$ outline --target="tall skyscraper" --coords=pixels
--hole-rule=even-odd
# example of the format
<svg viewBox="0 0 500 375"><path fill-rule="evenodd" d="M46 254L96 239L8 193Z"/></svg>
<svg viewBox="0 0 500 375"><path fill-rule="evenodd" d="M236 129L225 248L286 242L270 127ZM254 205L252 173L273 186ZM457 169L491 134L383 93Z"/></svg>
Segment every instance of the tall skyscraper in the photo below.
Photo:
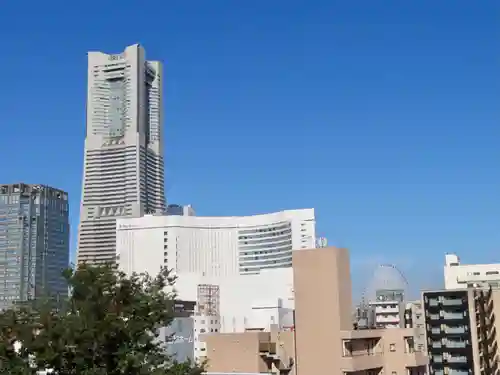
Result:
<svg viewBox="0 0 500 375"><path fill-rule="evenodd" d="M13 303L31 300L38 297L50 295L64 297L68 295L68 286L62 276L62 271L69 266L69 241L70 237L69 220L68 194L60 190L41 185L21 184L0 185L0 309L9 308Z"/></svg>
<svg viewBox="0 0 500 375"><path fill-rule="evenodd" d="M121 217L138 217L147 213L164 212L165 208L162 130L162 70L160 62L146 61L144 49L138 44L127 47L123 53L110 55L100 52L88 52L88 78L87 111L83 182L78 241L78 262L98 263L111 261L115 259L116 218Z"/></svg>

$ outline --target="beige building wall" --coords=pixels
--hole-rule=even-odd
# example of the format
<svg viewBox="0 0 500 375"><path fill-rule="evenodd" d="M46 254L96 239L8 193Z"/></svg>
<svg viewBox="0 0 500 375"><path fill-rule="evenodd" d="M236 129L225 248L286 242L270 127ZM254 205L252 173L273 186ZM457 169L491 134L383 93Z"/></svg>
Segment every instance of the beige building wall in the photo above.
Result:
<svg viewBox="0 0 500 375"><path fill-rule="evenodd" d="M207 335L204 338L206 344L207 358L207 373L243 373L247 374L252 373L264 373L269 374L285 372L291 375L296 374L293 370L294 355L294 341L293 332L269 332L250 331L242 333L238 333Z"/></svg>
<svg viewBox="0 0 500 375"><path fill-rule="evenodd" d="M340 331L348 331L352 329L351 310L352 306L351 283L349 264L349 255L347 249L320 248L308 250L294 251L292 263L294 278L295 306L295 318L297 359L296 368L298 374L320 374L330 363L340 363L342 350L342 340L338 339Z"/></svg>

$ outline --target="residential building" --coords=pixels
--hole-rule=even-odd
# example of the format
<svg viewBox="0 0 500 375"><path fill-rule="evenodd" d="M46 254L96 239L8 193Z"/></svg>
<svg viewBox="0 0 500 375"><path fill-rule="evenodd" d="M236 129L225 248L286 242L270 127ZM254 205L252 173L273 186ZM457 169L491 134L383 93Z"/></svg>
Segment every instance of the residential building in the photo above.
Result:
<svg viewBox="0 0 500 375"><path fill-rule="evenodd" d="M121 218L117 220L116 245L120 268L129 274L134 271L156 273L164 266L180 273L194 273L210 277L231 277L235 275L256 274L266 269L292 267L292 249L315 248L315 223L314 208L302 210L289 210L268 214L237 217L207 217L183 215L148 215L138 218Z"/></svg>
<svg viewBox="0 0 500 375"><path fill-rule="evenodd" d="M499 328L497 317L500 313L500 289L492 289L468 288L470 289L429 291L423 293L423 299L425 314L427 349L430 363L429 367L430 375L465 375L469 374L486 375L498 375L500 372L498 367L500 355L496 333Z"/></svg>
<svg viewBox="0 0 500 375"><path fill-rule="evenodd" d="M396 374L421 375L425 374L428 361L424 353L418 351L414 342L414 329L403 328L354 330L352 320L352 294L348 250L331 248L303 249L293 251L293 284L295 299L294 327L290 330L280 330L275 327L249 330L245 332L220 334L212 333L202 336L208 363L207 374L258 374L262 373L277 374L305 375L312 374L392 375Z"/></svg>
<svg viewBox="0 0 500 375"><path fill-rule="evenodd" d="M405 320L404 320L406 328L413 328L415 331L415 347L420 351L426 351L426 343L425 320L425 315L423 305L421 300L415 301L407 302L405 308Z"/></svg>
<svg viewBox="0 0 500 375"><path fill-rule="evenodd" d="M404 313L405 305L403 301L403 294L392 291L380 290L382 291L377 291L376 298L374 301L369 302L369 308L372 312L371 316L373 317L373 327L378 328L404 328Z"/></svg>
<svg viewBox="0 0 500 375"><path fill-rule="evenodd" d="M116 253L116 218L121 217L138 217L148 213L161 213L165 212L163 147L162 140L162 68L160 62L146 60L144 48L138 44L127 47L121 54L107 54L100 52L88 52L88 77L87 112L82 193L78 239L78 262L98 263L114 261Z"/></svg>
<svg viewBox="0 0 500 375"><path fill-rule="evenodd" d="M500 264L461 264L459 257L455 254L446 254L445 259L444 273L445 285L445 289L449 290L454 289L462 289L474 287L482 288L491 286L493 288L498 288L500 285Z"/></svg>
<svg viewBox="0 0 500 375"><path fill-rule="evenodd" d="M478 364L474 366L474 346L477 350L477 333L475 327L475 314L474 290L435 291L423 292L427 337L428 351L430 363L430 375L439 375L452 373L461 374L480 374Z"/></svg>
<svg viewBox="0 0 500 375"><path fill-rule="evenodd" d="M41 297L52 296L56 298L63 298L68 296L68 286L61 274L69 265L69 244L70 236L68 194L64 191L47 186L18 183L16 184L0 185L0 309L10 308L14 303L27 301Z"/></svg>

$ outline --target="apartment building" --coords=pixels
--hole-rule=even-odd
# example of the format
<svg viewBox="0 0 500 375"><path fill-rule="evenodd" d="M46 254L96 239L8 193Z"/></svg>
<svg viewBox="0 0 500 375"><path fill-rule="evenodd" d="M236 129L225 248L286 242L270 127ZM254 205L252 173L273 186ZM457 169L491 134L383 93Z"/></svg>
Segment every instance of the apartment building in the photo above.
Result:
<svg viewBox="0 0 500 375"><path fill-rule="evenodd" d="M202 337L206 345L206 356L209 374L256 374L261 373L298 375L321 374L364 375L425 375L428 362L426 355L415 346L414 329L403 328L354 330L352 320L352 296L349 257L347 249L330 248L304 249L293 251L293 282L295 303L294 326L289 330L255 329L233 334L209 334Z"/></svg>
<svg viewBox="0 0 500 375"><path fill-rule="evenodd" d="M445 289L450 290L452 289L479 288L489 287L496 288L500 287L500 264L462 264L457 254L446 254L445 259L444 271Z"/></svg>
<svg viewBox="0 0 500 375"><path fill-rule="evenodd" d="M415 331L415 344L416 348L420 351L426 351L426 341L425 320L425 316L422 301L415 301L407 302L405 308L405 315L404 319L406 328L413 328Z"/></svg>
<svg viewBox="0 0 500 375"><path fill-rule="evenodd" d="M369 307L372 312L371 316L373 317L373 327L378 328L404 328L404 310L405 305L404 303L391 297L386 298L381 298L375 301L369 303Z"/></svg>
<svg viewBox="0 0 500 375"><path fill-rule="evenodd" d="M427 343L427 349L430 363L429 367L430 375L494 375L499 374L498 364L499 358L499 350L497 342L497 317L500 312L500 290L488 289L468 288L470 289L433 291L423 292Z"/></svg>

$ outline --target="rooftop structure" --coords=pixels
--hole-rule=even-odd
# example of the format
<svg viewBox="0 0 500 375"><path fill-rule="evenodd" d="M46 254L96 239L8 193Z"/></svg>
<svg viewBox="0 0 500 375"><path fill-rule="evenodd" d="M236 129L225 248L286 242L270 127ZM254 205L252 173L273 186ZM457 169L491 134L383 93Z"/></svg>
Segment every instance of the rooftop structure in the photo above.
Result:
<svg viewBox="0 0 500 375"><path fill-rule="evenodd" d="M445 258L444 273L445 289L449 290L454 289L474 288L477 287L481 288L486 287L498 288L500 285L500 264L461 264L460 259L457 254L446 254Z"/></svg>

